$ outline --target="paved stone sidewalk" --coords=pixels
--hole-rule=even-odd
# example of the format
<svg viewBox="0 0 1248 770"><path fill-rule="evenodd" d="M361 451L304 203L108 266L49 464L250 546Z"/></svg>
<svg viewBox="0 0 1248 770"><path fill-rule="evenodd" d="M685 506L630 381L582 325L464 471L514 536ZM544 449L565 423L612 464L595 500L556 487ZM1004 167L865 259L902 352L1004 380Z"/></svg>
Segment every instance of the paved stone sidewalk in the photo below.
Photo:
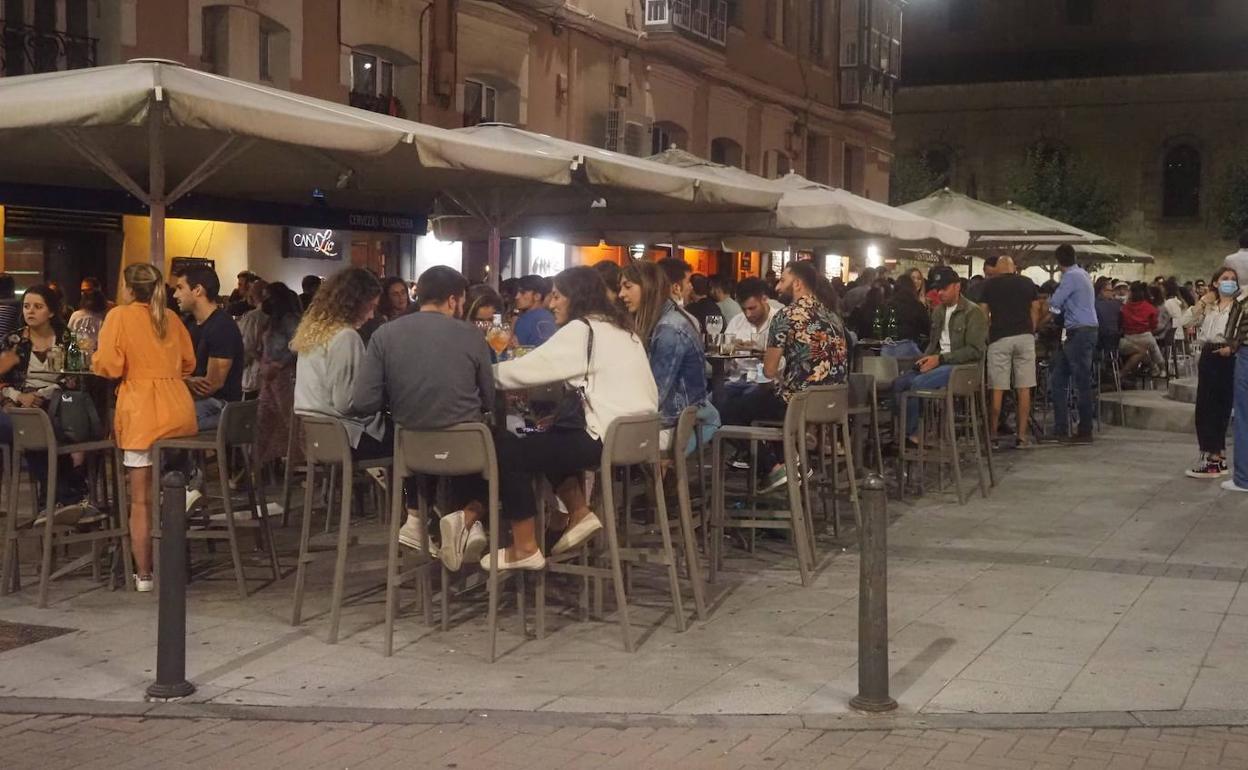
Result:
<svg viewBox="0 0 1248 770"><path fill-rule="evenodd" d="M898 768L1028 770L1149 770L1153 768L1248 768L1248 727L1224 727L1012 729L902 729L857 731L735 726L598 727L586 724L559 725L548 721L499 722L486 718L448 723L386 724L236 720L0 714L0 763L10 770L49 770L87 768L288 768L338 770L376 768L495 768L505 770L684 768L819 768Z"/></svg>
<svg viewBox="0 0 1248 770"><path fill-rule="evenodd" d="M986 500L976 495L962 506L948 493L890 506L890 611L892 690L906 714L1248 710L1248 593L1242 586L1248 543L1245 500L1220 491L1217 483L1183 478L1194 448L1184 436L1110 428L1092 446L1000 454L1001 483ZM399 622L395 656L382 656L380 575L353 578L339 645L325 644L330 563L322 560L310 576L306 623L290 627L291 576L240 601L227 574L190 586L187 672L200 689L193 699L220 705L492 710L637 714L843 714L856 688L857 555L825 536L815 585L802 589L786 545L764 540L753 556L735 549L724 580L713 589L712 617L679 634L653 579L639 579L633 614L640 650L625 654L614 622L580 623L571 611L551 615L547 640L523 637L511 601L501 611L500 660L484 663L483 601L459 602L449 632L426 628L409 608ZM1 620L78 629L73 633L0 654L0 698L46 697L141 702L155 663L155 596L107 592L75 578L55 585L51 609L36 609L33 589L0 600Z"/></svg>

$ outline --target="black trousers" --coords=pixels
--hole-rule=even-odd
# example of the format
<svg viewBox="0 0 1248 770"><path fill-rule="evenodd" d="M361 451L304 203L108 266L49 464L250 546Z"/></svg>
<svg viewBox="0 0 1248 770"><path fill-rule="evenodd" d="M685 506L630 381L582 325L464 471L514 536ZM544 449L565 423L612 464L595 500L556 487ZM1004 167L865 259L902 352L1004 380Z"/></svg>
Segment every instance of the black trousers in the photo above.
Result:
<svg viewBox="0 0 1248 770"><path fill-rule="evenodd" d="M722 424L748 426L755 421L784 421L787 405L771 386L756 387L735 400L729 401L721 412ZM759 472L764 474L770 472L783 458L778 459L773 442L759 442Z"/></svg>
<svg viewBox="0 0 1248 770"><path fill-rule="evenodd" d="M459 510L472 501L479 502L483 508L488 504L488 489L483 478L478 475L450 477L450 510L443 513ZM391 457L393 451L394 441L394 427L388 422L385 436L380 442L365 432L352 453L354 461ZM418 506L417 483L416 477L409 477L403 481L404 501L406 509L414 509ZM437 477L423 477L425 498L428 502L436 500Z"/></svg>
<svg viewBox="0 0 1248 770"><path fill-rule="evenodd" d="M494 437L499 473L499 489L502 518L509 521L517 521L536 517L537 505L533 487L533 475L542 473L556 488L567 479L599 465L602 452L602 441L593 438L583 429L568 430L555 428L548 432L531 434L519 437L508 431L497 430Z"/></svg>
<svg viewBox="0 0 1248 770"><path fill-rule="evenodd" d="M1216 355L1214 346L1206 346L1199 359L1197 396L1195 412L1195 424L1201 452L1221 454L1225 451L1226 435L1232 410L1234 382L1235 356Z"/></svg>

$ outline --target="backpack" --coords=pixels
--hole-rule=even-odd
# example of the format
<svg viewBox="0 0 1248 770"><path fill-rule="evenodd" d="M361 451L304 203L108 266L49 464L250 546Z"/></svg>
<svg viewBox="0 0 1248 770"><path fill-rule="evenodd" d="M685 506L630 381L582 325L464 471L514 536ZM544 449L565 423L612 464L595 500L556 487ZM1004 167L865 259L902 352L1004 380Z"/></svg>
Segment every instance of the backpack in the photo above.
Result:
<svg viewBox="0 0 1248 770"><path fill-rule="evenodd" d="M52 422L59 442L70 443L80 443L98 440L104 437L103 425L93 399L83 390L63 390L53 398L49 408L49 416Z"/></svg>

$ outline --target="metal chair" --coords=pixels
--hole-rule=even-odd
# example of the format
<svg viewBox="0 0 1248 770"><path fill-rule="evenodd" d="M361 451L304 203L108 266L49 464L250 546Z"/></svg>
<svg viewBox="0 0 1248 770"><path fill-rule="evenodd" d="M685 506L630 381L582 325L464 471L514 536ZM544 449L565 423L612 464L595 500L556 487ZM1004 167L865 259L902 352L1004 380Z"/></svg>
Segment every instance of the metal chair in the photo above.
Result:
<svg viewBox="0 0 1248 770"><path fill-rule="evenodd" d="M962 486L961 462L958 432L959 428L968 429L975 457L979 488L983 497L987 498L990 484L995 486L995 470L992 464L990 439L987 435L987 412L982 363L953 366L948 384L945 388L904 391L901 395L899 410L903 420L909 398L919 398L923 404L920 421L920 443L915 449L902 442L900 461L903 470L900 488L904 498L906 461L917 462L920 494L924 491L927 450L929 446L928 427L936 427L935 456L933 460L937 465L939 479L943 479L943 467L949 465L960 504L966 503L966 492ZM959 419L957 406L964 406L964 417ZM979 430L981 419L986 429ZM985 455L987 459L987 474L985 474Z"/></svg>
<svg viewBox="0 0 1248 770"><path fill-rule="evenodd" d="M280 580L280 565L270 525L267 503L253 459L253 454L257 432L257 400L228 403L221 412L217 429L182 438L167 438L156 442L152 448L153 468L163 468L162 460L164 452L181 451L203 454L215 453L223 509L220 521L209 513L207 504L199 515L187 517L187 540L228 541L240 599L248 596L247 581L238 541L237 529L241 528L254 529L266 551L273 580ZM231 475L230 460L236 451L242 459L244 478L247 484L248 517L240 519L234 507L234 495L229 483ZM152 494L153 506L152 536L155 542L161 538L160 505L160 473L154 473ZM159 580L159 547L154 549L155 579Z"/></svg>
<svg viewBox="0 0 1248 770"><path fill-rule="evenodd" d="M724 426L716 434L712 443L712 488L710 581L715 582L722 563L722 542L725 529L729 527L756 529L784 529L792 531L802 586L810 585L816 555L810 535L802 490L803 478L806 469L804 415L807 393L798 393L789 401L782 427L740 426ZM733 440L751 442L770 441L782 443L787 476L788 509L783 516L766 516L750 511L735 512L730 520L726 508L726 484L723 451L724 442Z"/></svg>
<svg viewBox="0 0 1248 770"><path fill-rule="evenodd" d="M439 430L423 431L396 428L394 448L394 481L391 490L391 526L387 538L387 574L385 640L385 656L393 653L393 629L398 607L399 589L404 582L414 577L420 580L422 591L428 599L429 576L436 567L441 568L442 630L446 630L449 622L451 573L439 562L427 561L407 570L403 569L406 552L400 557L398 537L403 508L401 480L413 475L448 477L480 474L488 486L486 505L490 548L490 567L487 572L489 644L488 662L496 660L498 591L500 576L509 577L498 571L497 551L500 540L499 499L497 459L491 430L483 423L463 423ZM420 485L418 514L427 521L428 502ZM426 609L426 622L430 621L430 602L423 599ZM524 606L520 603L520 625L524 626Z"/></svg>
<svg viewBox="0 0 1248 770"><path fill-rule="evenodd" d="M350 531L355 472L376 468L390 470L391 458L354 461L347 431L340 421L327 417L300 415L304 438L308 490L305 495L300 531L299 554L296 570L291 626L298 626L301 622L308 566L318 559L318 554L312 549L311 536L313 493L317 467L327 466L336 470L342 481L334 576L331 595L330 627L327 642L336 645L340 628L341 610L344 599L348 551L352 543ZM351 573L382 570L387 562L374 560L351 565ZM332 507L332 490L326 505Z"/></svg>
<svg viewBox="0 0 1248 770"><path fill-rule="evenodd" d="M631 635L627 594L622 564L625 560L638 563L652 561L667 566L671 598L679 630L684 628L683 608L669 519L661 483L659 437L660 422L657 415L641 415L618 418L612 422L603 438L603 447L599 470L601 481L599 485L601 500L598 509L607 543L606 566L590 565L583 557L589 546L562 554L548 556L546 573L565 574L612 581L625 651L634 652L634 644ZM656 506L657 528L662 544L662 552L654 559L649 549L621 548L619 524L615 504L613 473L618 468L628 469L634 466L643 466L649 470ZM537 611L539 619L543 617L545 609L545 578L539 575L538 604ZM544 634L544 621L539 621L539 638Z"/></svg>
<svg viewBox="0 0 1248 770"><path fill-rule="evenodd" d="M58 459L76 453L95 455L105 452L104 463L111 456L114 460L114 472L120 474L121 468L114 441L110 439L61 445L47 413L41 409L11 407L6 410L13 423L13 442L11 451L6 447L0 448L0 456L8 498L2 561L0 565L0 595L20 589L19 545L22 539L40 539L42 548L38 608L47 608L50 584L54 580L88 565L92 567L94 578L99 579L100 545L107 541L117 541L122 556L125 586L133 588L131 546L126 508L120 504L91 521L78 521L72 527L55 523L56 499L59 478ZM17 522L21 459L27 452L42 452L46 454L47 472L44 500L32 493L32 517L22 525ZM53 572L52 568L54 548L82 542L90 543L90 551ZM115 569L109 568L109 588L115 588ZM91 461L98 457L88 457L88 473L98 473ZM75 528L93 524L99 528L84 532ZM118 474L118 489L124 489L124 482Z"/></svg>

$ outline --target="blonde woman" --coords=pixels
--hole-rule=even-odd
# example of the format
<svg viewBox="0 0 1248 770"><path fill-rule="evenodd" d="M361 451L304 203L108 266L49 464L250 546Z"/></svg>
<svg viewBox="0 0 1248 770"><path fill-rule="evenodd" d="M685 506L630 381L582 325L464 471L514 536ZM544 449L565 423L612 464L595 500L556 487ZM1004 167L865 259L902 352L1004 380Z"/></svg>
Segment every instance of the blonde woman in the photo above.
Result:
<svg viewBox="0 0 1248 770"><path fill-rule="evenodd" d="M358 330L374 316L382 289L377 279L366 269L351 267L336 273L323 283L303 316L290 346L297 355L294 407L296 413L333 418L343 424L357 459L371 459L388 456L393 449L386 437L386 423L383 414L353 415L352 402L353 384L366 349Z"/></svg>
<svg viewBox="0 0 1248 770"><path fill-rule="evenodd" d="M114 426L117 445L124 451L123 461L130 483L130 531L136 565L135 583L138 592L152 591L152 548L150 532L152 473L151 446L162 438L195 435L197 428L193 401L183 378L193 373L196 361L189 333L176 314L166 308L165 282L160 270L147 263L129 265L124 272L124 304L109 312L100 330L98 348L92 359L92 370L101 376L121 380L117 393Z"/></svg>

